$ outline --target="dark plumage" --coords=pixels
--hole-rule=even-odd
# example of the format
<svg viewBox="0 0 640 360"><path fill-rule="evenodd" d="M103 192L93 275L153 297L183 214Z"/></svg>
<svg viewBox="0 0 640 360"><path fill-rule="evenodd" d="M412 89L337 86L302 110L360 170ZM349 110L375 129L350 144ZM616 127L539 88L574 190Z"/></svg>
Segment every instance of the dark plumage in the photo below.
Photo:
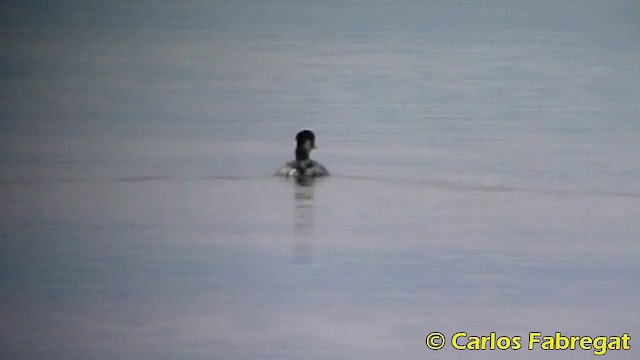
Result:
<svg viewBox="0 0 640 360"><path fill-rule="evenodd" d="M315 141L315 134L309 130L301 130L296 136L295 160L286 163L277 171L276 175L290 177L313 177L328 176L329 173L324 166L317 162L309 158L310 151L316 148Z"/></svg>

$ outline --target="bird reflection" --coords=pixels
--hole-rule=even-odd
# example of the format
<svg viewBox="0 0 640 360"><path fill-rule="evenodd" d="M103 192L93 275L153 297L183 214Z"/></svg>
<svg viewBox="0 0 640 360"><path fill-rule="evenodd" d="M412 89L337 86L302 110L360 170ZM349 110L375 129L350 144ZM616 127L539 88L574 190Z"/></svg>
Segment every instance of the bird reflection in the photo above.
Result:
<svg viewBox="0 0 640 360"><path fill-rule="evenodd" d="M313 240L314 236L313 223L313 187L311 181L297 181L295 187L295 204L294 235L295 239L294 248L294 263L299 264L311 264L313 261Z"/></svg>

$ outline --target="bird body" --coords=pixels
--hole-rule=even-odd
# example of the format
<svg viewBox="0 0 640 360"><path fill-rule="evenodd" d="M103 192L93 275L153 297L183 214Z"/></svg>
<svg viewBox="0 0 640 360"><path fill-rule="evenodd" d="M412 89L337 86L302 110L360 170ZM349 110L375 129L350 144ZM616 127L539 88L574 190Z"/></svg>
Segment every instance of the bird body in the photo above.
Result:
<svg viewBox="0 0 640 360"><path fill-rule="evenodd" d="M303 177L312 178L324 176L328 176L329 172L323 165L316 161L309 159L310 151L316 148L315 143L315 134L309 130L303 130L296 135L296 139L295 160L285 163L275 174L279 176L292 177Z"/></svg>

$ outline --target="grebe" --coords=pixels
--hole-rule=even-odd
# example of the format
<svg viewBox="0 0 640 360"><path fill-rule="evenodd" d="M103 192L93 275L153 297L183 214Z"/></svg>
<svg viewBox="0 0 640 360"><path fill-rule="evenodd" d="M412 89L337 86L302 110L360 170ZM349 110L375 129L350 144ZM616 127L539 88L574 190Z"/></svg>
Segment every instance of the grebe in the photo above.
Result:
<svg viewBox="0 0 640 360"><path fill-rule="evenodd" d="M309 130L301 130L296 136L295 160L286 163L277 171L276 175L288 177L307 177L309 178L327 176L330 174L323 165L309 158L310 151L316 148L315 143L315 134Z"/></svg>

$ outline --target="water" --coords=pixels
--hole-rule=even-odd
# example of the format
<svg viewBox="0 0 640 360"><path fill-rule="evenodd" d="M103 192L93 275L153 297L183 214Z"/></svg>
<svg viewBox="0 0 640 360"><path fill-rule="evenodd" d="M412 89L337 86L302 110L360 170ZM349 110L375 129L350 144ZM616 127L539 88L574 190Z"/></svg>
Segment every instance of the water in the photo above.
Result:
<svg viewBox="0 0 640 360"><path fill-rule="evenodd" d="M432 331L526 336L532 331L570 335L622 335L640 336L639 298L640 132L640 79L639 6L631 1L516 2L495 0L478 2L338 1L311 3L280 1L149 2L26 2L0 5L1 54L0 231L0 357L31 359L351 359L568 358L593 356L591 351L454 351L449 345L437 352L426 349L425 336ZM313 156L334 174L307 187L271 176L278 166L293 157L294 135L301 128L312 128L319 138ZM607 359L633 359L636 349L608 352Z"/></svg>

